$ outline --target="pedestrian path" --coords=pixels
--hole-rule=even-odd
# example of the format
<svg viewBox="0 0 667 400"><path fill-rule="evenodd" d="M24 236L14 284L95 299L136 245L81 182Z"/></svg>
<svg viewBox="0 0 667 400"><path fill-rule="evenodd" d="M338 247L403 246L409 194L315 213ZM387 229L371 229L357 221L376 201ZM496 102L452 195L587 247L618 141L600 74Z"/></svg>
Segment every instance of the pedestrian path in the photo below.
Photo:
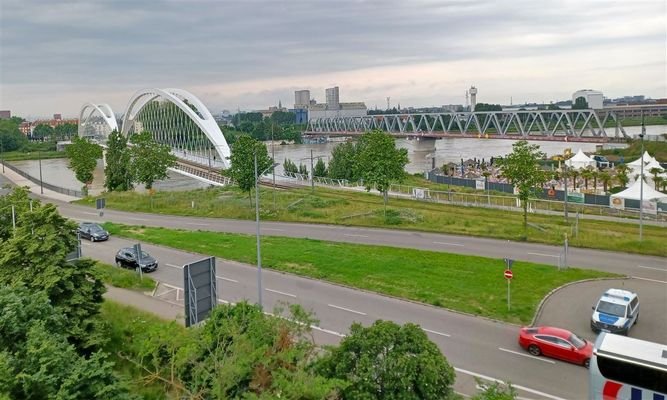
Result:
<svg viewBox="0 0 667 400"><path fill-rule="evenodd" d="M34 194L41 197L66 202L71 202L79 199L77 197L71 196L53 191L46 188L43 189L43 195L42 190L39 185L34 183L26 178L20 175L8 168L5 168L3 173L0 169L0 174L15 185L22 187L27 187Z"/></svg>
<svg viewBox="0 0 667 400"><path fill-rule="evenodd" d="M171 302L166 301L132 290L119 288L107 285L106 287L107 291L104 295L105 298L124 305L133 307L146 312L151 313L161 318L168 320L176 320L179 324L184 325L184 312L183 307Z"/></svg>

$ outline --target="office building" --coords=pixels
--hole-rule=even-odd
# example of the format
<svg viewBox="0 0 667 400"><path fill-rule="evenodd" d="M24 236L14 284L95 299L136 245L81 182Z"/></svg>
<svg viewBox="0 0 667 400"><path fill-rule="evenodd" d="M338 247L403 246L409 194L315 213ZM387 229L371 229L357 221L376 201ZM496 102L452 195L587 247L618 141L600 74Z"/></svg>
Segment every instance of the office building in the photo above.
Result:
<svg viewBox="0 0 667 400"><path fill-rule="evenodd" d="M339 87L335 86L337 87L329 88L325 89L326 99L326 104L328 108L328 109L333 110L338 109L340 105L339 96Z"/></svg>

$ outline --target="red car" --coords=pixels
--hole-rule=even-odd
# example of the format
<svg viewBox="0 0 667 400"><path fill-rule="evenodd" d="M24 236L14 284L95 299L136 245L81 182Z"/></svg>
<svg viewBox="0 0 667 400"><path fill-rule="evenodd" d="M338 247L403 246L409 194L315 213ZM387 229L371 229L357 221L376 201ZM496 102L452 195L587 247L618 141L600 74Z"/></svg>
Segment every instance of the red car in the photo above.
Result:
<svg viewBox="0 0 667 400"><path fill-rule="evenodd" d="M542 355L567 361L584 366L588 369L593 348L593 344L567 330L563 329L544 326L546 327L527 327L521 328L519 335L519 345L528 351L532 356L538 356Z"/></svg>

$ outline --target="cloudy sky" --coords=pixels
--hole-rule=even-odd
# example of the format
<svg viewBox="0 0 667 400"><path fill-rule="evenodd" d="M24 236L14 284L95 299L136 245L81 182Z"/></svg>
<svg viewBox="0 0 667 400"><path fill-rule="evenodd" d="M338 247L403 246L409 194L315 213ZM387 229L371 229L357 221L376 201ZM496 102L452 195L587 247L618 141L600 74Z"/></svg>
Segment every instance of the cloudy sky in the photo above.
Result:
<svg viewBox="0 0 667 400"><path fill-rule="evenodd" d="M324 88L339 85L341 101L364 101L369 108L385 107L389 95L392 105L419 106L465 103L464 90L473 84L479 88L478 101L504 104L568 99L577 88L601 89L607 97L642 94L655 98L666 97L666 2L662 0L603 1L591 0L443 0L363 1L333 0L267 1L185 0L94 0L76 1L0 0L0 109L11 109L14 115L39 116L57 113L74 117L84 102L108 102L119 115L135 90L148 87L178 87L196 94L212 111L265 108L280 101L290 107L294 101L294 90L309 89L316 100L324 102Z"/></svg>

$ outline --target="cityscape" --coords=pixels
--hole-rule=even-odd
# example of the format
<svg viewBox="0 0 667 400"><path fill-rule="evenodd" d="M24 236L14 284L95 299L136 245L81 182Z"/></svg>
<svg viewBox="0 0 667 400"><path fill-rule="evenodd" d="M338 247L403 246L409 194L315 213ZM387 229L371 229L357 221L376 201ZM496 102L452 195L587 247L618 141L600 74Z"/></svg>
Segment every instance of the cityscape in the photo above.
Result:
<svg viewBox="0 0 667 400"><path fill-rule="evenodd" d="M666 4L648 0L636 4L556 1L539 4L521 1L312 2L118 1L100 2L5 0L0 5L0 281L0 399L377 399L574 400L667 398L667 83L664 54Z"/></svg>

